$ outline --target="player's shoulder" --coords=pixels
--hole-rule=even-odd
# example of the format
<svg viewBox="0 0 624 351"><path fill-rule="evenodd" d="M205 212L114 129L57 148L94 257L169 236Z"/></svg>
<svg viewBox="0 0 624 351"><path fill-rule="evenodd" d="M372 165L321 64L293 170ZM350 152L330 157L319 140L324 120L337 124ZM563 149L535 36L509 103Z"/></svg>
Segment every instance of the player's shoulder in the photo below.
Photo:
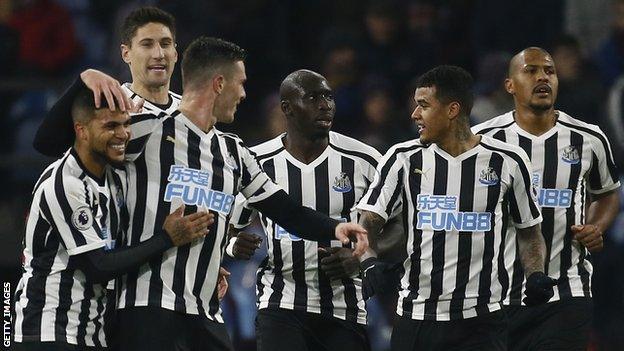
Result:
<svg viewBox="0 0 624 351"><path fill-rule="evenodd" d="M177 100L181 100L182 97L183 96L172 91L168 91L169 94L172 98Z"/></svg>
<svg viewBox="0 0 624 351"><path fill-rule="evenodd" d="M597 125L585 122L575 118L562 111L557 111L558 113L557 123L564 127L568 128L577 132L580 132L592 137L597 137L604 136L604 134L600 127Z"/></svg>
<svg viewBox="0 0 624 351"><path fill-rule="evenodd" d="M357 156L371 163L376 164L381 157L381 153L373 147L357 139L332 131L329 134L329 139L330 147L337 151L348 155Z"/></svg>
<svg viewBox="0 0 624 351"><path fill-rule="evenodd" d="M521 159L525 161L529 160L529 158L525 151L519 146L504 142L494 138L487 135L481 135L481 139L480 144L484 147L491 152L496 153L506 158L511 158L517 162Z"/></svg>
<svg viewBox="0 0 624 351"><path fill-rule="evenodd" d="M476 125L471 128L472 132L475 134L487 134L494 131L507 128L515 123L513 115L513 110L506 113L492 118L486 121Z"/></svg>
<svg viewBox="0 0 624 351"><path fill-rule="evenodd" d="M82 179L88 176L83 169L76 155L71 150L66 152L63 156L52 163L43 171L35 186L35 191L55 191L57 187L62 187L64 192L74 189L76 190L85 188Z"/></svg>
<svg viewBox="0 0 624 351"><path fill-rule="evenodd" d="M237 144L245 145L242 139L237 134L230 132L226 132L216 129L218 128L213 127L215 135L216 135L221 138L234 140Z"/></svg>
<svg viewBox="0 0 624 351"><path fill-rule="evenodd" d="M282 139L285 134L283 133L274 138L263 142L254 146L250 147L250 150L255 153L258 158L266 158L271 156L269 155L276 155L281 151L285 149L283 144Z"/></svg>
<svg viewBox="0 0 624 351"><path fill-rule="evenodd" d="M419 138L418 139L414 139L402 142L395 144L389 148L385 155L385 156L390 155L408 154L409 153L417 152L428 149L430 145L421 142Z"/></svg>

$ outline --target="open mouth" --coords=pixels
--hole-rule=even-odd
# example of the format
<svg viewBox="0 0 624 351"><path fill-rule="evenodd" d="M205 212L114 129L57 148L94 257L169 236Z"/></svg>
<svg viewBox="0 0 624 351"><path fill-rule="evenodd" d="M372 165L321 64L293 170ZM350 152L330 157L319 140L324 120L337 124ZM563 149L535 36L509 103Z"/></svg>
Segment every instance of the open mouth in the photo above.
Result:
<svg viewBox="0 0 624 351"><path fill-rule="evenodd" d="M150 65L149 67L148 65L148 70L156 72L165 72L166 70L166 65Z"/></svg>
<svg viewBox="0 0 624 351"><path fill-rule="evenodd" d="M552 93L552 91L551 87L546 84L541 84L534 88L533 92L534 94L543 95L548 95Z"/></svg>
<svg viewBox="0 0 624 351"><path fill-rule="evenodd" d="M126 147L125 143L123 144L112 144L110 145L111 149L112 149L120 153L126 152L125 151Z"/></svg>
<svg viewBox="0 0 624 351"><path fill-rule="evenodd" d="M330 119L318 119L317 118L316 123L324 127L330 127L332 123L332 120Z"/></svg>

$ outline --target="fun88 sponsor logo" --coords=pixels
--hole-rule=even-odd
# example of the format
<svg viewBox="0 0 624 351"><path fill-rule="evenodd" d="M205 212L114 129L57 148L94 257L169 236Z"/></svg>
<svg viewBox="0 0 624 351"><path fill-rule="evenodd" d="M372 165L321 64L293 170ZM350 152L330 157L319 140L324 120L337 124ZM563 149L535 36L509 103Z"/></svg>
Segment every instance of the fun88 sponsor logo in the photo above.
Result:
<svg viewBox="0 0 624 351"><path fill-rule="evenodd" d="M458 196L418 194L417 199L417 209L419 210L417 221L417 229L427 229L451 231L454 230L459 231L478 232L491 230L491 213L487 212L458 212Z"/></svg>
<svg viewBox="0 0 624 351"><path fill-rule="evenodd" d="M572 196L573 193L571 189L555 189L541 188L541 175L538 173L533 173L533 184L536 188L540 188L538 198L538 202L541 207L554 208L568 208L571 206Z"/></svg>
<svg viewBox="0 0 624 351"><path fill-rule="evenodd" d="M164 201L170 202L174 199L181 199L184 204L205 208L216 211L223 214L228 215L230 211L235 198L233 195L210 189L208 186L211 174L209 172L177 165L172 165L169 172L168 181L164 197Z"/></svg>

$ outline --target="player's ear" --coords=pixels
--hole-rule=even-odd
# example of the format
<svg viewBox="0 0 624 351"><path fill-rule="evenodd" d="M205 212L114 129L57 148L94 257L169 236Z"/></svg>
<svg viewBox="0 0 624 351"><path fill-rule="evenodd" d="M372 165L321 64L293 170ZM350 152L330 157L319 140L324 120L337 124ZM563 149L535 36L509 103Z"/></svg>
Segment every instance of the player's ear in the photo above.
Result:
<svg viewBox="0 0 624 351"><path fill-rule="evenodd" d="M448 114L449 120L452 120L458 117L461 110L461 107L459 103L455 101L453 102L451 102L448 106Z"/></svg>
<svg viewBox="0 0 624 351"><path fill-rule="evenodd" d="M74 130L76 141L80 140L81 141L86 141L88 137L87 129L86 125L80 122L76 121L72 124L74 125Z"/></svg>
<svg viewBox="0 0 624 351"><path fill-rule="evenodd" d="M121 44L120 47L121 54L122 58L125 63L130 64L129 50L130 50L129 46L125 44Z"/></svg>
<svg viewBox="0 0 624 351"><path fill-rule="evenodd" d="M225 78L223 75L219 74L213 77L212 81L212 85L213 89L217 95L220 95L223 91L225 82Z"/></svg>
<svg viewBox="0 0 624 351"><path fill-rule="evenodd" d="M177 44L178 43L174 44L174 53L173 62L174 64L177 63L178 59L178 55Z"/></svg>
<svg viewBox="0 0 624 351"><path fill-rule="evenodd" d="M511 79L510 78L506 78L504 82L505 89L508 93L513 95L515 92L513 85L513 83Z"/></svg>
<svg viewBox="0 0 624 351"><path fill-rule="evenodd" d="M285 100L281 100L280 105L281 109L285 116L289 117L292 111L291 106L289 101Z"/></svg>

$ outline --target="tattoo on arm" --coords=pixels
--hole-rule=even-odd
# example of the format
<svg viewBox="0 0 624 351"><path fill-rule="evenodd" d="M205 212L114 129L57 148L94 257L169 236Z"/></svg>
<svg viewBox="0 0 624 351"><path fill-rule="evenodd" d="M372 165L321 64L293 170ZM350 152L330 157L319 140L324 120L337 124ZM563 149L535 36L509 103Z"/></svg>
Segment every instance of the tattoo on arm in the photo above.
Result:
<svg viewBox="0 0 624 351"><path fill-rule="evenodd" d="M384 218L373 212L367 211L363 211L359 221L359 224L363 226L367 230L370 249L371 249L376 253L378 249L377 244L379 238L379 234L386 221Z"/></svg>
<svg viewBox="0 0 624 351"><path fill-rule="evenodd" d="M544 239L541 233L541 229L539 224L527 228L517 229L517 240L520 258L526 277L530 276L533 272L544 272L545 262L546 247Z"/></svg>

